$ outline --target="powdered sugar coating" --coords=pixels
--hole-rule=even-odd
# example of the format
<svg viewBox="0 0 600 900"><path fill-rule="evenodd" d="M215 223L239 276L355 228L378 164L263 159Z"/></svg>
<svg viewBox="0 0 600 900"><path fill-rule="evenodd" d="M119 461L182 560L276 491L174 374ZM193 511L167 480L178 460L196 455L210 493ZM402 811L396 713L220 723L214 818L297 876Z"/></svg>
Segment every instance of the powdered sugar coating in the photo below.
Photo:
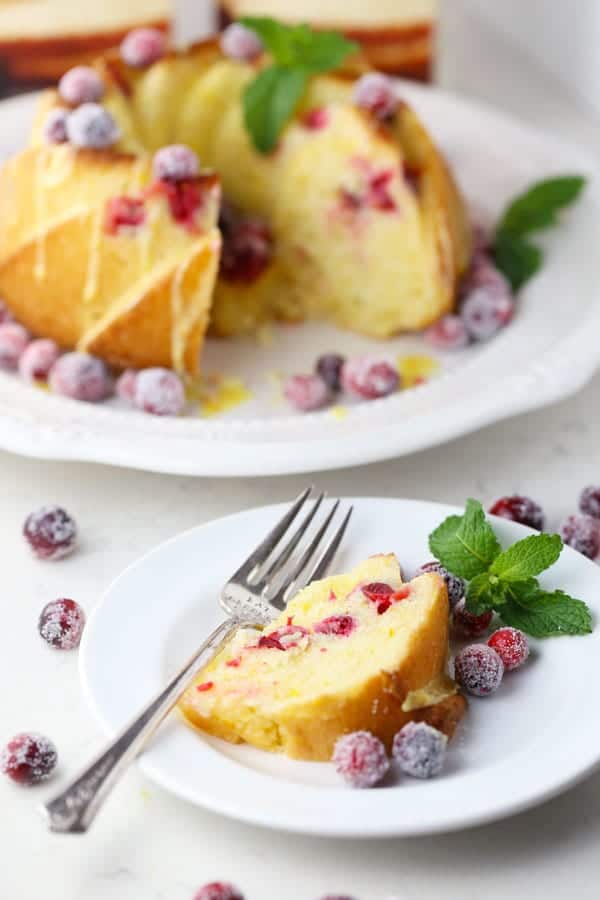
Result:
<svg viewBox="0 0 600 900"><path fill-rule="evenodd" d="M435 573L441 576L444 580L447 588L449 604L451 608L455 607L464 596L466 589L466 584L464 580L452 574L440 563L436 561L432 561L422 565L418 571L417 575L429 573Z"/></svg>
<svg viewBox="0 0 600 900"><path fill-rule="evenodd" d="M467 297L476 290L485 288L487 293L497 298L512 297L512 289L505 275L499 271L484 249L475 249L472 263L461 284L461 297ZM483 241L487 239L482 235L476 239Z"/></svg>
<svg viewBox="0 0 600 900"><path fill-rule="evenodd" d="M19 324L14 322L7 322L0 325L0 369L9 370L9 371L17 369L20 357L26 348L31 339L27 330Z"/></svg>
<svg viewBox="0 0 600 900"><path fill-rule="evenodd" d="M470 694L481 697L487 696L496 691L501 684L504 672L504 665L501 658L495 650L485 644L473 644L462 649L457 655L454 662L455 676L456 681Z"/></svg>
<svg viewBox="0 0 600 900"><path fill-rule="evenodd" d="M49 383L51 390L58 394L77 400L94 403L103 401L112 395L114 386L106 366L101 360L87 353L71 352L60 357L50 370L49 377Z"/></svg>
<svg viewBox="0 0 600 900"><path fill-rule="evenodd" d="M581 493L579 501L579 508L581 512L594 518L600 519L600 486L588 486Z"/></svg>
<svg viewBox="0 0 600 900"><path fill-rule="evenodd" d="M85 615L83 609L73 600L66 598L61 598L47 604L42 611L38 623L38 630L42 638L52 647L61 650L70 650L75 649L79 646L85 623Z"/></svg>
<svg viewBox="0 0 600 900"><path fill-rule="evenodd" d="M331 393L323 379L316 375L293 375L286 380L283 390L285 397L293 407L301 411L312 411L320 409L327 405L331 399Z"/></svg>
<svg viewBox="0 0 600 900"><path fill-rule="evenodd" d="M60 349L54 340L47 339L38 339L30 342L21 355L18 365L18 369L22 378L29 382L44 380L48 377L50 370L60 356Z"/></svg>
<svg viewBox="0 0 600 900"><path fill-rule="evenodd" d="M50 111L47 116L43 128L43 132L44 140L50 144L59 144L64 143L68 140L67 131L67 121L69 114L68 110L61 108L57 108Z"/></svg>
<svg viewBox="0 0 600 900"><path fill-rule="evenodd" d="M469 344L470 340L465 324L459 315L449 314L441 318L427 329L424 333L424 337L425 341L435 348L442 351L453 351L463 349Z"/></svg>
<svg viewBox="0 0 600 900"><path fill-rule="evenodd" d="M332 759L337 771L350 786L357 788L368 788L373 787L381 781L388 772L390 764L382 741L371 733L367 731L359 731L340 737L336 742Z"/></svg>
<svg viewBox="0 0 600 900"><path fill-rule="evenodd" d="M461 316L467 332L474 341L485 341L494 336L497 332L510 323L514 315L514 301L510 295L497 295L487 287L483 286L475 289L467 297L462 305Z"/></svg>
<svg viewBox="0 0 600 900"><path fill-rule="evenodd" d="M399 102L394 81L389 77L377 72L370 72L360 77L355 84L353 92L353 98L356 105L371 112L381 119L389 118L395 111Z"/></svg>
<svg viewBox="0 0 600 900"><path fill-rule="evenodd" d="M263 44L261 39L257 33L249 28L239 23L231 23L223 32L220 39L220 44L222 52L228 57L236 60L249 62L259 57L263 51Z"/></svg>
<svg viewBox="0 0 600 900"><path fill-rule="evenodd" d="M493 612L489 611L477 616L469 612L466 607L466 601L463 597L456 605L453 611L451 620L453 636L460 639L471 639L479 637L485 633L489 628L493 617Z"/></svg>
<svg viewBox="0 0 600 900"><path fill-rule="evenodd" d="M426 779L439 775L443 768L448 740L446 735L425 722L414 722L410 721L394 736L392 754L403 774L422 779Z"/></svg>
<svg viewBox="0 0 600 900"><path fill-rule="evenodd" d="M67 118L67 139L76 147L96 149L103 149L113 146L119 139L121 134L119 126L110 112L97 103L84 103L73 111Z"/></svg>
<svg viewBox="0 0 600 900"><path fill-rule="evenodd" d="M194 900L244 900L243 896L236 887L227 882L213 882L203 886L196 894Z"/></svg>
<svg viewBox="0 0 600 900"><path fill-rule="evenodd" d="M182 181L192 179L198 176L200 169L198 155L189 147L182 144L173 144L162 148L155 153L153 160L153 176L158 180Z"/></svg>
<svg viewBox="0 0 600 900"><path fill-rule="evenodd" d="M115 388L115 393L117 397L131 405L134 404L135 393L138 374L136 370L128 369L123 372L116 381Z"/></svg>
<svg viewBox="0 0 600 900"><path fill-rule="evenodd" d="M352 395L364 399L375 399L387 396L395 392L400 384L400 377L396 368L388 361L375 359L371 357L360 357L345 361L341 374L341 382L343 389Z"/></svg>
<svg viewBox="0 0 600 900"><path fill-rule="evenodd" d="M124 62L133 68L144 68L150 66L165 55L167 47L167 39L163 32L157 29L145 27L132 30L123 40L120 47L120 55Z"/></svg>
<svg viewBox="0 0 600 900"><path fill-rule="evenodd" d="M78 106L84 103L96 103L103 97L105 90L104 84L99 74L92 67L81 65L68 70L61 78L58 85L58 92L62 100L72 106Z"/></svg>
<svg viewBox="0 0 600 900"><path fill-rule="evenodd" d="M0 771L19 784L29 786L37 784L45 780L50 776L57 764L58 756L56 748L52 741L39 733L32 732L19 734L12 738L0 753Z"/></svg>
<svg viewBox="0 0 600 900"><path fill-rule="evenodd" d="M134 404L138 409L151 414L161 416L177 416L182 412L185 404L185 394L183 385L180 378L172 371L164 368L154 367L139 372L136 381L134 397Z"/></svg>
<svg viewBox="0 0 600 900"><path fill-rule="evenodd" d="M521 630L510 627L504 627L495 631L488 641L488 645L496 651L502 660L506 671L512 671L520 667L527 661L529 654L529 644L527 636Z"/></svg>
<svg viewBox="0 0 600 900"><path fill-rule="evenodd" d="M600 553L600 522L591 516L582 514L568 516L560 526L559 533L564 543L590 559L596 559Z"/></svg>
<svg viewBox="0 0 600 900"><path fill-rule="evenodd" d="M44 506L28 515L23 527L23 533L33 552L38 558L46 560L57 560L66 556L73 552L77 542L77 527L75 521L63 508L56 506Z"/></svg>

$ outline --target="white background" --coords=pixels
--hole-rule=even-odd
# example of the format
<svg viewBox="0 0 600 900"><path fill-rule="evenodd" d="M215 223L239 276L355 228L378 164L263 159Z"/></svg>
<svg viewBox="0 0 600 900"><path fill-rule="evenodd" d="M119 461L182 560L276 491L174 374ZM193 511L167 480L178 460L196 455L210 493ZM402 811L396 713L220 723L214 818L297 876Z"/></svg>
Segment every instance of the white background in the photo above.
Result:
<svg viewBox="0 0 600 900"><path fill-rule="evenodd" d="M360 900L382 900L392 894L405 900L475 897L503 900L508 897L553 900L569 896L592 900L598 897L600 822L600 775L538 810L472 832L428 839L349 843L277 835L236 824L187 806L148 784L132 770L87 837L59 837L46 834L34 808L52 789L22 791L5 780L0 783L0 900L189 900L204 881L219 877L237 882L250 900L314 900L329 892L348 892ZM303 476L266 480L185 480L90 466L41 463L0 454L0 742L19 730L34 729L50 734L59 746L63 774L70 772L97 747L98 735L79 693L76 654L59 654L41 646L34 626L42 604L58 596L74 596L88 611L121 568L164 539L199 522L257 504L289 499L307 481ZM460 503L470 494L487 501L518 488L544 503L553 524L574 506L581 485L600 481L599 422L600 381L599 377L574 400L491 428L446 446L394 462L311 478L332 493L415 497ZM600 151L600 131L584 110L521 53L471 20L468 48L452 75L454 84ZM77 516L83 538L80 553L56 566L32 562L20 536L21 523L32 507L57 500ZM581 685L590 692L590 715L597 715L596 685Z"/></svg>

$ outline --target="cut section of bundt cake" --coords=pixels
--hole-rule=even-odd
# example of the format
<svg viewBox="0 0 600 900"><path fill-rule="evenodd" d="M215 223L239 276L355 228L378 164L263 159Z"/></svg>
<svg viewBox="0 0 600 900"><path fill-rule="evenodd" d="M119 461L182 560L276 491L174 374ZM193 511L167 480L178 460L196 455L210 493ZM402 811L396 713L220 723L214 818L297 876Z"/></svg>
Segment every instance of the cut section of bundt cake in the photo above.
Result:
<svg viewBox="0 0 600 900"><path fill-rule="evenodd" d="M208 733L235 743L246 742L259 748L309 760L330 760L336 739L347 732L367 729L382 739L389 748L395 734L409 720L425 720L451 736L467 705L446 673L448 650L448 597L443 579L430 573L404 585L395 555L374 556L347 574L327 578L304 589L288 605L284 613L262 632L243 628L198 677L181 700L180 709L189 722Z"/></svg>

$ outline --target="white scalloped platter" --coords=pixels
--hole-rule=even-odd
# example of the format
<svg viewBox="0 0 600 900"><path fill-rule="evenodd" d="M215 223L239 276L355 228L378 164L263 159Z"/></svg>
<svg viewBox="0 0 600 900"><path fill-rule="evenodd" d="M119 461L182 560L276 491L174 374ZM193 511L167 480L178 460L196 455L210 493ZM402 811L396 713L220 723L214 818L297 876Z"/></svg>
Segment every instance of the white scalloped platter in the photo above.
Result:
<svg viewBox="0 0 600 900"><path fill-rule="evenodd" d="M493 341L453 354L438 354L439 375L422 385L378 401L308 415L292 412L281 398L280 375L311 370L318 353L334 350L349 355L375 351L391 358L431 352L419 336L406 336L381 344L320 325L273 328L270 340L210 341L202 363L206 372L243 380L251 399L217 416L192 415L176 419L160 419L113 405L94 406L63 399L27 385L10 375L0 373L0 448L39 458L85 460L168 473L192 475L264 475L328 469L383 460L436 445L499 420L556 401L582 388L599 366L600 297L596 248L600 245L600 192L596 161L579 150L497 112L431 88L402 83L403 94L419 111L446 153L477 217L493 223L509 199L537 179L559 173L584 173L591 179L581 202L570 211L562 227L543 236L547 260L541 274L522 292L515 321ZM5 157L25 144L36 96L3 102L0 156Z"/></svg>

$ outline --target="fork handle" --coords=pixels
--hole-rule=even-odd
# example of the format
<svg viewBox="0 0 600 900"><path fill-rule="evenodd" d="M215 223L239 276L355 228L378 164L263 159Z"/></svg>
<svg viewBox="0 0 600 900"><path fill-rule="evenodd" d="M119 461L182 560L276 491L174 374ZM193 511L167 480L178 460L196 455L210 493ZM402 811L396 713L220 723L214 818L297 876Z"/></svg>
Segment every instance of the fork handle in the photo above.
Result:
<svg viewBox="0 0 600 900"><path fill-rule="evenodd" d="M66 833L85 833L90 826L105 799L131 763L143 749L158 727L173 708L195 676L213 657L221 645L241 627L249 624L232 617L219 626L171 681L136 717L66 788L43 807L51 831Z"/></svg>

